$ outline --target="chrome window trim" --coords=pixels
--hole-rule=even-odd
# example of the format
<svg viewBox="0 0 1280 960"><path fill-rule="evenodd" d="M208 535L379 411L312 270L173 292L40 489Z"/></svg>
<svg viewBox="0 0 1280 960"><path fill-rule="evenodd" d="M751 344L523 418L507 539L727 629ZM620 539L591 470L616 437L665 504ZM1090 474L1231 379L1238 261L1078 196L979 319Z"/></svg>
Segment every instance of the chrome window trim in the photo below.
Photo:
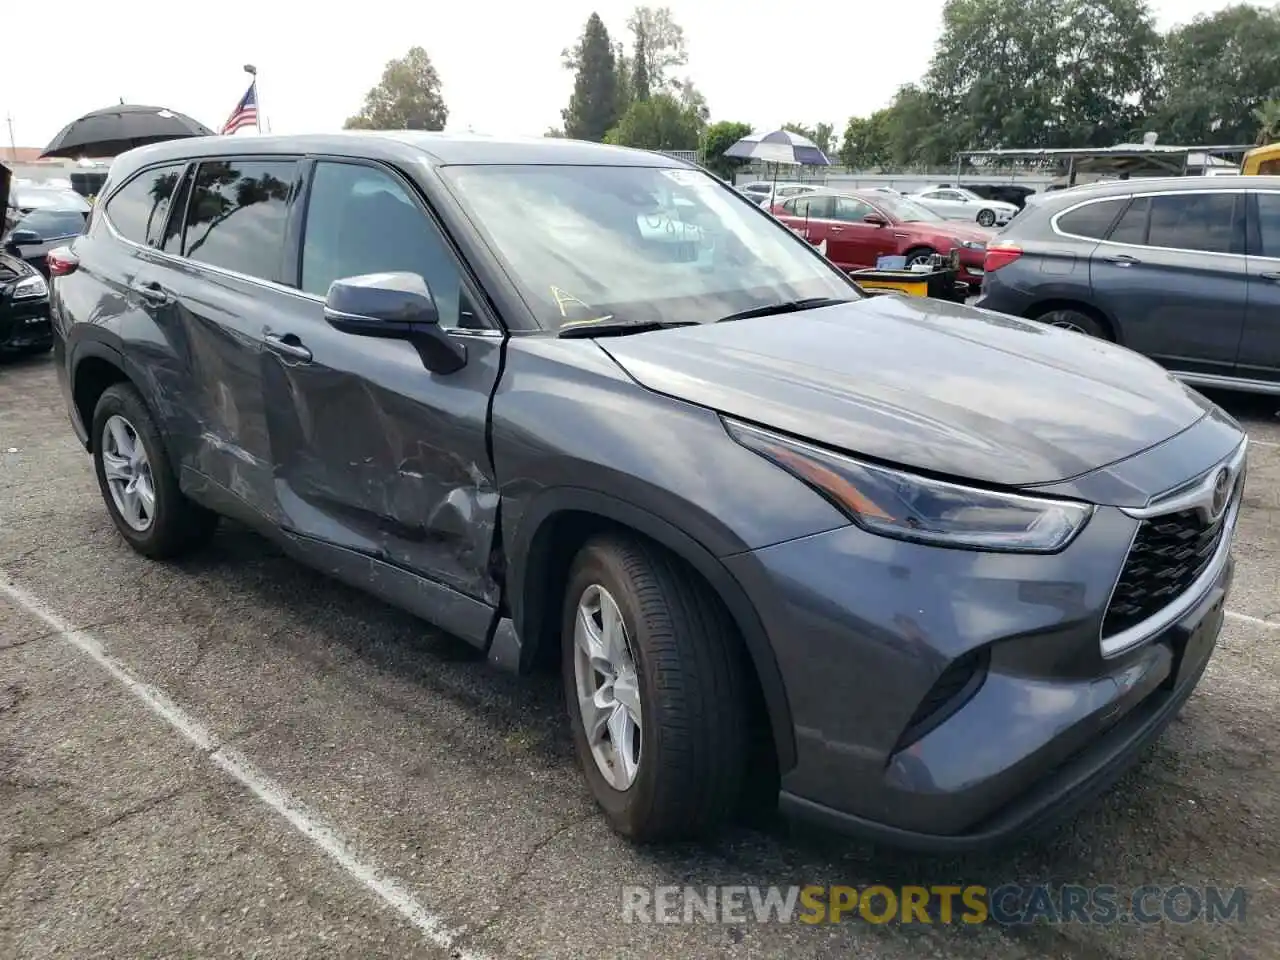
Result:
<svg viewBox="0 0 1280 960"><path fill-rule="evenodd" d="M1215 464L1190 483L1174 489L1174 493L1154 500L1143 508L1121 508L1122 512L1142 522L1147 519L1194 508L1204 509L1206 501L1211 502L1215 477L1224 466L1231 471L1230 476L1237 486L1224 512L1222 535L1214 554L1206 568L1182 594L1148 618L1104 639L1099 626L1099 642L1103 658L1111 658L1143 644L1170 627L1200 603L1225 568L1230 555L1243 496L1242 478L1246 467L1248 442L1247 437L1231 455ZM1109 610L1124 569L1123 563L1109 594L1104 612ZM1136 527L1123 561L1126 565L1138 532Z"/></svg>
<svg viewBox="0 0 1280 960"><path fill-rule="evenodd" d="M1085 199L1066 208L1051 216L1050 221L1051 230L1060 237L1128 249L1144 249L1222 257L1244 258L1246 254L1241 253L1208 251L1185 248L1164 247L1151 244L1134 244L1077 235L1061 230L1058 225L1058 220L1067 214L1088 205L1113 200L1132 200L1142 198L1169 196L1210 195L1227 195L1232 196L1247 195L1252 192L1280 192L1276 191L1254 191L1242 187L1234 189L1201 189L1145 191Z"/></svg>

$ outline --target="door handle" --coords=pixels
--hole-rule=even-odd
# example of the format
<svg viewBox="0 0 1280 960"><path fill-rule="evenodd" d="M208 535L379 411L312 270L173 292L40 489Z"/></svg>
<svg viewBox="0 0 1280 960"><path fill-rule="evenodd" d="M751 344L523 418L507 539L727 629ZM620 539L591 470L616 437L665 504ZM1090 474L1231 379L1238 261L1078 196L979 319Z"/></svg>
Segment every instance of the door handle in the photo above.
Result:
<svg viewBox="0 0 1280 960"><path fill-rule="evenodd" d="M1106 262L1121 266L1127 266L1139 264L1142 262L1135 257L1125 254L1120 254L1103 258Z"/></svg>
<svg viewBox="0 0 1280 960"><path fill-rule="evenodd" d="M1259 274L1260 278L1275 282L1280 282L1280 272L1267 272Z"/></svg>
<svg viewBox="0 0 1280 960"><path fill-rule="evenodd" d="M838 233L843 232L843 227L837 226L831 226L827 229L832 233Z"/></svg>
<svg viewBox="0 0 1280 960"><path fill-rule="evenodd" d="M296 336L289 334L281 335L266 333L264 338L267 349L283 357L308 363L313 357L312 352L301 343Z"/></svg>
<svg viewBox="0 0 1280 960"><path fill-rule="evenodd" d="M157 281L134 281L129 285L130 289L149 302L159 305L169 302L170 297L166 290Z"/></svg>

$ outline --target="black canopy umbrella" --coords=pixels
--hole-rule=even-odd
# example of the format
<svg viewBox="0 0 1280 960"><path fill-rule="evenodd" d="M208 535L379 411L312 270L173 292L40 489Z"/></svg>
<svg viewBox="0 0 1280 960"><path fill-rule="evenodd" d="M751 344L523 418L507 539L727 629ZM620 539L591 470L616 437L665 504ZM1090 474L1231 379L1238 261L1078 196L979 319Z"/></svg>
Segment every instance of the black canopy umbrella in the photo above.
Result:
<svg viewBox="0 0 1280 960"><path fill-rule="evenodd" d="M174 139L215 135L213 131L190 117L162 107L120 104L94 111L83 116L64 127L41 154L42 158L111 157L139 146Z"/></svg>

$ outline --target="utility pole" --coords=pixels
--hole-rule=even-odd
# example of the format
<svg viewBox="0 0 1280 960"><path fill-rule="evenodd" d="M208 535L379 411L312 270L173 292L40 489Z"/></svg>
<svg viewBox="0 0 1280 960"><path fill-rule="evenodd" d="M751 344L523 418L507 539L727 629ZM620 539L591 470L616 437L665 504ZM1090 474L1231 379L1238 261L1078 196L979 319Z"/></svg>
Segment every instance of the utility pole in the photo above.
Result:
<svg viewBox="0 0 1280 960"><path fill-rule="evenodd" d="M8 128L11 153L11 160L16 163L17 157L16 142L14 132L13 119L11 114L6 114L6 121Z"/></svg>

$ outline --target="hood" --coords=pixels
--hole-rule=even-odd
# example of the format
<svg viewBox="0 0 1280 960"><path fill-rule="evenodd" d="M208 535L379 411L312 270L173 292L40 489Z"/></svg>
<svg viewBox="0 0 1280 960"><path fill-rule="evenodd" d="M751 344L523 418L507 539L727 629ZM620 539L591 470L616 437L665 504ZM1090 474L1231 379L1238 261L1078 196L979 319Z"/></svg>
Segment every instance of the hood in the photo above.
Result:
<svg viewBox="0 0 1280 960"><path fill-rule="evenodd" d="M634 380L652 390L838 449L911 468L1003 486L1025 486L1065 480L1134 455L1188 428L1205 414L1208 404L1154 363L1126 349L1078 334L998 314L924 298L878 296L851 303L778 316L656 331L597 341Z"/></svg>

